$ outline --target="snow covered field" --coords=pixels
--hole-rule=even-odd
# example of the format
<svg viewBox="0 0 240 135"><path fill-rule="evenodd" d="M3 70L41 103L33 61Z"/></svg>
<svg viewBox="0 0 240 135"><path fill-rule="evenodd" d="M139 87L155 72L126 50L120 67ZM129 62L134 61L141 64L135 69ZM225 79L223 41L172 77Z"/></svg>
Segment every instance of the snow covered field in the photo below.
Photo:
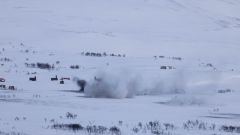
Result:
<svg viewBox="0 0 240 135"><path fill-rule="evenodd" d="M202 134L210 135L217 134L240 134L240 121L240 61L240 0L232 0L126 0L44 0L39 1L31 0L0 0L0 77L6 81L0 83L0 135L13 135L18 134L22 135L87 134L114 134L118 135L143 134L183 135ZM76 84L79 79L85 80L87 84L84 93L79 91L80 87ZM45 64L48 69L42 69L41 64ZM60 84L61 78L65 78L64 84ZM57 75L58 81L50 80ZM28 79L33 79L36 75L36 82ZM15 90L10 90L13 86Z"/></svg>

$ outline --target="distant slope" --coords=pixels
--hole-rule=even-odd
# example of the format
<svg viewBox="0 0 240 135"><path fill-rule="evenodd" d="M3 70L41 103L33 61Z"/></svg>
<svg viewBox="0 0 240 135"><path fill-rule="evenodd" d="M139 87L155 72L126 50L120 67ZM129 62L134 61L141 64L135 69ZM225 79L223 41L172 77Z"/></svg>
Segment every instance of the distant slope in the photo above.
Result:
<svg viewBox="0 0 240 135"><path fill-rule="evenodd" d="M222 57L227 59L228 55L223 52L228 52L239 58L240 42L240 0L172 0L123 0L119 1L115 0L44 0L39 1L23 0L0 0L0 45L5 45L10 43L18 43L23 42L28 45L53 50L73 52L79 52L85 50L112 51L124 53L135 56L147 55L152 56L155 54L165 54L187 56L200 56L204 53L207 57L214 56L214 58Z"/></svg>

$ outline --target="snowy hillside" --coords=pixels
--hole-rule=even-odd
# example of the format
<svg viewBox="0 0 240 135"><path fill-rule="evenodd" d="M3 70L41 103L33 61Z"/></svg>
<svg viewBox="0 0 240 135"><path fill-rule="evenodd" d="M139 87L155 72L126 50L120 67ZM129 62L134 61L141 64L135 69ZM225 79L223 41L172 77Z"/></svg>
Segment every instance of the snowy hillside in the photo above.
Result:
<svg viewBox="0 0 240 135"><path fill-rule="evenodd" d="M47 0L39 1L17 0L1 0L1 12L0 16L1 22L1 31L0 36L2 44L23 42L29 45L43 48L51 50L57 50L73 52L78 52L84 50L111 51L126 53L129 55L149 55L156 54L187 55L200 57L207 52L208 56L216 57L227 56L219 52L225 51L236 55L239 48L239 37L240 17L239 12L240 2L237 0L211 0L213 1L203 0L199 1L195 0L183 0L179 1L173 0L134 0L114 1L106 0L102 1L94 0L79 0L63 1ZM137 47L138 51L134 51ZM219 50L215 51L217 47Z"/></svg>
<svg viewBox="0 0 240 135"><path fill-rule="evenodd" d="M118 135L143 134L180 135L205 134L209 135L218 134L240 134L239 120L240 116L239 101L240 87L240 0L234 0L102 0L0 0L0 135L10 135L77 134L111 134Z"/></svg>

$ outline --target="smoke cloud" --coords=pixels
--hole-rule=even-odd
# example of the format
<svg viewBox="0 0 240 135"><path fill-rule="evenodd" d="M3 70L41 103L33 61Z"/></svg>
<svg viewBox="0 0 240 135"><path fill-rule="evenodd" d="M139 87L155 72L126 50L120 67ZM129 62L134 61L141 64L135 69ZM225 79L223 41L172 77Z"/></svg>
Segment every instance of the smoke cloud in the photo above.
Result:
<svg viewBox="0 0 240 135"><path fill-rule="evenodd" d="M85 94L87 97L100 98L119 98L117 99L126 98L131 98L137 95L149 95L170 94L176 94L176 93L180 94L185 93L185 91L186 83L182 73L175 73L169 74L165 76L153 78L144 78L140 75L137 75L130 72L130 71L125 70L115 73L105 71L101 71L97 72L94 78L88 82L85 90Z"/></svg>
<svg viewBox="0 0 240 135"><path fill-rule="evenodd" d="M131 76L128 72L124 71L119 72L114 74L112 73L101 71L99 71L94 78L95 79L90 80L90 81L86 87L85 91L85 95L89 97L98 98L115 98L119 99L124 98L130 98L134 97L139 89L139 81L140 79L136 76Z"/></svg>
<svg viewBox="0 0 240 135"><path fill-rule="evenodd" d="M98 71L92 79L88 81L84 92L86 97L99 98L114 98L118 99L127 98L131 98L137 95L153 95L172 94L185 95L172 99L171 103L175 103L182 100L184 105L186 101L187 102L195 104L201 104L201 99L195 98L199 95L203 95L207 93L207 94L215 92L218 88L219 76L215 74L210 74L208 73L203 75L203 73L194 73L180 71L168 72L164 72L163 74L159 74L155 75L155 78L151 75L147 77L144 73L139 74L126 70L120 71L114 71L114 73L111 71Z"/></svg>

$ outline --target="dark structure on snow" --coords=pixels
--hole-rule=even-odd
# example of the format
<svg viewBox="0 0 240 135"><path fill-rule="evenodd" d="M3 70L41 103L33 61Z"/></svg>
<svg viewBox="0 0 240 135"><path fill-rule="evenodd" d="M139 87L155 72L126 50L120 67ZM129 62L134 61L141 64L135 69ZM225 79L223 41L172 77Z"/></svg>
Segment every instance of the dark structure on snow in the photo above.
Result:
<svg viewBox="0 0 240 135"><path fill-rule="evenodd" d="M32 81L36 81L37 80L36 76L34 77L30 77L29 80Z"/></svg>

